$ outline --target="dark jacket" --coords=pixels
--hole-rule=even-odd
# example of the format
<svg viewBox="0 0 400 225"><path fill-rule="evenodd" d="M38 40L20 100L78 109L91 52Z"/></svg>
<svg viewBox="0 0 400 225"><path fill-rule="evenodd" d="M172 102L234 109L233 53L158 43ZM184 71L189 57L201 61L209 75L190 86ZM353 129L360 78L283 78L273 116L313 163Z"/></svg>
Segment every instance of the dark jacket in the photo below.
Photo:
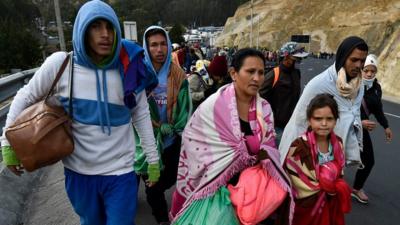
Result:
<svg viewBox="0 0 400 225"><path fill-rule="evenodd" d="M219 88L223 86L232 82L232 80L230 76L224 76L222 80L220 82L216 82L214 81L212 85L208 88L205 90L204 95L205 99L212 95L213 94L218 91Z"/></svg>
<svg viewBox="0 0 400 225"><path fill-rule="evenodd" d="M365 120L369 119L369 114L373 114L381 126L385 129L389 127L387 119L384 114L383 109L382 101L381 100L382 96L382 92L380 84L378 83L376 79L375 80L372 87L371 88L367 90L365 87L365 90L363 99L363 103L361 106L361 120ZM364 101L369 113L368 115L364 107Z"/></svg>
<svg viewBox="0 0 400 225"><path fill-rule="evenodd" d="M300 97L301 88L300 79L301 79L300 70L295 68L289 69L281 64L279 66L280 70L280 74L279 78L274 87L272 87L274 79L274 70L272 70L266 74L264 82L259 92L261 96L269 102L272 108L274 116L274 122L276 127L284 128L288 122Z"/></svg>

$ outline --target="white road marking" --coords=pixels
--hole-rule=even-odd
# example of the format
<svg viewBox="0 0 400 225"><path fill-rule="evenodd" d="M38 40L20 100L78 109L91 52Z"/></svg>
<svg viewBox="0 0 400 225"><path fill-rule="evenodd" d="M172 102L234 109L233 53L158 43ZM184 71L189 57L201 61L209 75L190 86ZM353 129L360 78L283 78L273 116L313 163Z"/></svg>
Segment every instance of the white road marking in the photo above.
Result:
<svg viewBox="0 0 400 225"><path fill-rule="evenodd" d="M394 118L399 118L400 120L400 116L399 115L395 115L390 113L385 112L384 114L385 114L389 116L396 117Z"/></svg>

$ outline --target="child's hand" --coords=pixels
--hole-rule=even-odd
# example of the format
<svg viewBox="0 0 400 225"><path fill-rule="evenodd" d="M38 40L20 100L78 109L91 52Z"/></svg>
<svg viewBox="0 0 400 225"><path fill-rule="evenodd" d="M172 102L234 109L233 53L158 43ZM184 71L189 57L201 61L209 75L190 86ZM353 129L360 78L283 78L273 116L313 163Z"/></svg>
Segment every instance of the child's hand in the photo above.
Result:
<svg viewBox="0 0 400 225"><path fill-rule="evenodd" d="M374 121L368 120L362 120L362 124L363 128L369 130L367 131L371 131L376 127L376 123Z"/></svg>

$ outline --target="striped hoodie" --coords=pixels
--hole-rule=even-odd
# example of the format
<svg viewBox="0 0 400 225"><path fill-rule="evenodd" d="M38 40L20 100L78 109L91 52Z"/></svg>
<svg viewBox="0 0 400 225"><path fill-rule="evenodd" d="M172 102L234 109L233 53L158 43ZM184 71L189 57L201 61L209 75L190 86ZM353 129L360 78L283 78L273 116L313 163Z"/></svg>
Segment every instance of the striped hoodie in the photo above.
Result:
<svg viewBox="0 0 400 225"><path fill-rule="evenodd" d="M75 21L73 32L73 44L74 48L73 57L74 64L69 63L57 85L54 96L57 103L62 104L67 111L68 107L69 95L68 89L70 73L73 65L73 119L72 129L75 147L73 154L63 159L64 166L80 174L93 175L119 175L133 171L133 166L136 147L134 136L133 125L141 139L142 146L147 156L148 164L157 163L159 159L155 143L146 96L144 90L136 95L136 106L131 110L124 105L123 78L120 72L121 64L118 57L121 47L121 33L118 20L112 8L103 2L96 0L84 5L79 11ZM48 57L27 85L20 89L13 101L7 119L5 128L9 126L16 118L22 110L42 99L49 90L57 72L66 56L66 52L57 52ZM87 53L85 43L85 34L90 23L98 19L108 20L114 27L115 32L113 57L104 65L98 66L92 62ZM3 134L2 141L2 146L9 145Z"/></svg>

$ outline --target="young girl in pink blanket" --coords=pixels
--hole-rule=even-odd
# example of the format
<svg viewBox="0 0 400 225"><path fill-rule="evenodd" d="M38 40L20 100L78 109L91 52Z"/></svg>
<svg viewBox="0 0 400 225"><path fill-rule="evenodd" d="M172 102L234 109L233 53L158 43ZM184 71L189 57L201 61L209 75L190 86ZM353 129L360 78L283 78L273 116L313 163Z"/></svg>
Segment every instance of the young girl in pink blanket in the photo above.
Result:
<svg viewBox="0 0 400 225"><path fill-rule="evenodd" d="M253 49L240 49L234 56L230 73L233 82L222 87L202 103L196 111L186 126L182 136L183 140L181 150L176 189L173 195L171 214L172 224L187 225L191 224L202 225L214 225L256 224L272 214L279 224L290 224L291 218L291 211L294 207L291 197L289 181L279 163L279 154L275 145L275 138L272 112L269 103L258 95L258 91L264 79L264 71L265 63L262 53ZM261 180L247 176L242 177L242 172L250 167L259 172L263 178L267 177L268 183L258 184ZM260 203L269 205L261 213L243 205L244 200L256 204L260 199L265 199ZM258 197L256 193L264 193ZM261 186L266 188L260 190Z"/></svg>
<svg viewBox="0 0 400 225"><path fill-rule="evenodd" d="M293 225L345 225L344 213L348 213L351 208L351 203L350 198L351 190L347 184L343 179L343 169L345 162L343 146L340 138L333 132L336 122L339 117L338 105L331 95L325 94L319 94L310 101L307 110L307 118L309 125L309 129L301 136L294 141L291 146L284 162L284 167L293 185L293 194L295 198L295 211L293 221Z"/></svg>

